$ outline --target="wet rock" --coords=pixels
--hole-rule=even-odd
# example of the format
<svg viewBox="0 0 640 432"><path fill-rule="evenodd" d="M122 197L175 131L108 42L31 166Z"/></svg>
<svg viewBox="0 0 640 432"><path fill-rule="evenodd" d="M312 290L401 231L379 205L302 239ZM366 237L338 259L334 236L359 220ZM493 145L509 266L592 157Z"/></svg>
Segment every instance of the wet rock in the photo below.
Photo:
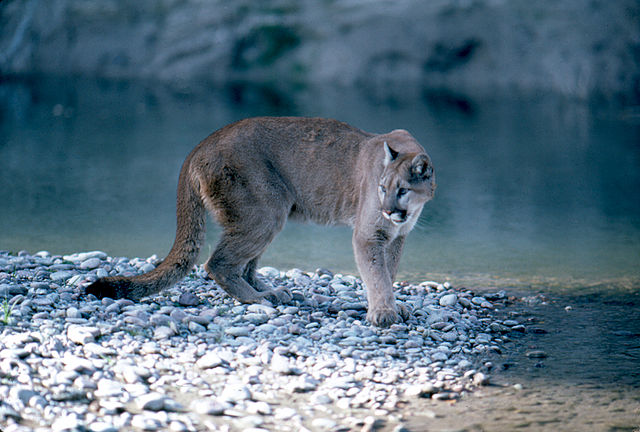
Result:
<svg viewBox="0 0 640 432"><path fill-rule="evenodd" d="M501 333L507 333L512 330L508 327L499 323L495 322L492 322L489 327L492 332Z"/></svg>
<svg viewBox="0 0 640 432"><path fill-rule="evenodd" d="M460 397L459 393L451 391L442 391L444 392L439 392L432 395L431 398L434 400L439 400L443 401L450 400L458 399Z"/></svg>
<svg viewBox="0 0 640 432"><path fill-rule="evenodd" d="M527 352L526 351L526 356L530 358L540 359L545 358L549 355L544 351L540 350L532 350Z"/></svg>
<svg viewBox="0 0 640 432"><path fill-rule="evenodd" d="M415 384L408 387L405 391L405 395L409 397L422 397L429 398L432 394L436 392L435 387L430 382L425 384Z"/></svg>
<svg viewBox="0 0 640 432"><path fill-rule="evenodd" d="M483 373L479 372L473 375L473 383L478 386L485 386L489 384L489 377Z"/></svg>

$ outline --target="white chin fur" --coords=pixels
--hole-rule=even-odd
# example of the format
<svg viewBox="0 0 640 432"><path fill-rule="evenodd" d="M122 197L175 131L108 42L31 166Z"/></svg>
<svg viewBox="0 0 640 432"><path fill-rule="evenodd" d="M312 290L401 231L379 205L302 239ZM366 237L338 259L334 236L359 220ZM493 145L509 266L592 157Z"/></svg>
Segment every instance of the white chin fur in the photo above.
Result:
<svg viewBox="0 0 640 432"><path fill-rule="evenodd" d="M397 219L393 216L395 215L388 215L388 214L383 212L383 217L390 221L395 225L401 225L406 222L407 219L401 220L403 219Z"/></svg>

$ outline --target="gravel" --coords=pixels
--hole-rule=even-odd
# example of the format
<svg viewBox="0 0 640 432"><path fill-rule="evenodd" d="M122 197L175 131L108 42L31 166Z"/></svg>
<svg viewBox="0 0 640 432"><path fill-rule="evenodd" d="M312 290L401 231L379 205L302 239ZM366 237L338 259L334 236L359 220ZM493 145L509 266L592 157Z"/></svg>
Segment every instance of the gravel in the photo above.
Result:
<svg viewBox="0 0 640 432"><path fill-rule="evenodd" d="M289 305L242 305L227 296L207 278L201 265L174 287L136 303L128 300L101 299L84 295L84 286L104 275L134 275L154 268L158 258L116 258L99 251L58 256L43 251L33 255L0 253L0 421L2 432L40 430L67 431L165 430L182 431L219 430L337 431L378 429L386 424L400 431L405 427L394 416L405 401L421 397L445 401L456 400L491 381L484 366L490 352L499 352L510 332L524 332L524 325L515 319L501 321L492 316L506 298L503 292L484 296L443 283L396 284L397 298L413 310L410 318L387 329L374 328L365 321L366 303L361 279L320 269L313 274L294 269L284 272L269 267L260 269L261 280L275 287L286 287L293 295ZM528 356L542 358L543 354L532 352Z"/></svg>

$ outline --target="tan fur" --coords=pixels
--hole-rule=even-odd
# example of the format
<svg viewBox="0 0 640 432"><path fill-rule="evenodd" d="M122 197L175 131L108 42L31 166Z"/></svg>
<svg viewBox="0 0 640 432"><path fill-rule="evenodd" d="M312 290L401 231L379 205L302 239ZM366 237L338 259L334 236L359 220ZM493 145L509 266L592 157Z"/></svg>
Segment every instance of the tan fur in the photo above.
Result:
<svg viewBox="0 0 640 432"><path fill-rule="evenodd" d="M263 298L273 302L285 302L291 299L287 292L268 287L255 276L258 259L289 218L325 224L345 224L354 227L353 243L356 262L367 289L369 322L385 327L398 320L398 310L392 288L405 237L413 227L425 203L432 198L435 187L435 176L427 153L407 131L396 130L384 135L374 135L337 121L317 118L254 118L240 121L220 129L201 142L186 158L179 177L177 207L177 231L174 245L165 260L153 271L136 277L113 277L100 279L87 288L87 292L101 297L140 299L175 283L189 272L196 260L204 235L206 207L223 229L219 244L205 265L210 276L231 296L244 303L260 302Z"/></svg>

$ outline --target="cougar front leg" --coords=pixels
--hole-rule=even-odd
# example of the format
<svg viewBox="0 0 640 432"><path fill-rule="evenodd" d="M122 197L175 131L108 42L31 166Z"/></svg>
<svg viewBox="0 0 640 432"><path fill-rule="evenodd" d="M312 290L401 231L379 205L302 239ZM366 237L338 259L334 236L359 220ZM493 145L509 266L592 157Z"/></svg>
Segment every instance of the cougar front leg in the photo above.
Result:
<svg viewBox="0 0 640 432"><path fill-rule="evenodd" d="M392 283L394 282L396 276L403 247L405 239L405 236L398 236L387 246L386 250L386 254L387 266L390 276Z"/></svg>
<svg viewBox="0 0 640 432"><path fill-rule="evenodd" d="M368 308L367 319L371 324L381 327L388 327L399 319L396 306L391 277L386 260L385 244L379 240L370 238L356 231L352 240L356 262L367 291Z"/></svg>
<svg viewBox="0 0 640 432"><path fill-rule="evenodd" d="M387 268L389 272L392 285L395 280L405 239L405 236L398 236L386 246L386 258ZM410 307L406 304L401 302L396 302L398 312L404 321L410 318L412 312Z"/></svg>

